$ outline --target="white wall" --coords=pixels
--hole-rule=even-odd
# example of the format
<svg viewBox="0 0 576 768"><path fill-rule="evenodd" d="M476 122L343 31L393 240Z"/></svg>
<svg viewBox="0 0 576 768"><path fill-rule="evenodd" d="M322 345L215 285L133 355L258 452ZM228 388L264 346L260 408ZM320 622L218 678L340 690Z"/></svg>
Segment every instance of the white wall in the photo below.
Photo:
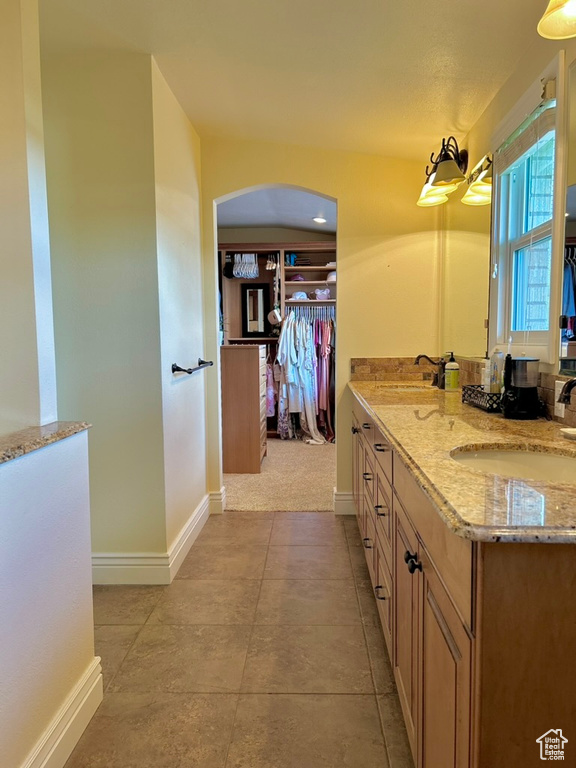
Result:
<svg viewBox="0 0 576 768"><path fill-rule="evenodd" d="M0 465L0 646L0 678L2 685L0 700L0 751L2 767L18 768L35 749L40 748L49 728L53 728L62 741L57 751L61 759L50 765L62 765L79 734L65 736L62 717L74 715L81 702L72 695L79 686L89 699L77 714L80 721L72 724L72 731L82 730L102 697L99 663L94 658L90 556L87 432L81 433Z"/></svg>
<svg viewBox="0 0 576 768"><path fill-rule="evenodd" d="M0 268L2 272L0 283L0 411L0 435L32 425L56 420L56 403L50 275L40 82L37 0L0 0L0 115L0 201Z"/></svg>
<svg viewBox="0 0 576 768"><path fill-rule="evenodd" d="M167 543L170 547L206 493L206 452L205 389L215 378L215 369L208 369L189 375L172 375L171 364L176 363L183 367L194 367L199 357L204 358L202 277L200 223L200 140L153 61L152 74L156 222L159 294L165 489Z"/></svg>

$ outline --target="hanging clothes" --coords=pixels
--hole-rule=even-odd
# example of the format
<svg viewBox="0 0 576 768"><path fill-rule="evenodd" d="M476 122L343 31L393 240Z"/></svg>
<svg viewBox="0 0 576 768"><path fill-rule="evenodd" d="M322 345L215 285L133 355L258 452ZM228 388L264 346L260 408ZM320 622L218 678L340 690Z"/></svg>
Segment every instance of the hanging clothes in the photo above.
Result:
<svg viewBox="0 0 576 768"><path fill-rule="evenodd" d="M278 346L277 361L280 371L278 401L278 431L281 438L296 436L311 444L321 444L334 440L333 420L334 406L333 401L334 397L332 375L334 348L332 342L334 331L333 310L330 314L325 308L306 307L305 311L290 310L283 323ZM301 435L296 428L290 416L298 418Z"/></svg>

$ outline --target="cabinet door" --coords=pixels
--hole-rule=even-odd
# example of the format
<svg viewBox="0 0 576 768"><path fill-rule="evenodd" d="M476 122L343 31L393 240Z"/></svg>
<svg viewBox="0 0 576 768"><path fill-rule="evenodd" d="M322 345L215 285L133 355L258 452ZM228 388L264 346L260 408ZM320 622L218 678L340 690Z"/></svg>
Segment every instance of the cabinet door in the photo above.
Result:
<svg viewBox="0 0 576 768"><path fill-rule="evenodd" d="M416 763L417 753L418 698L419 694L418 677L418 650L421 573L415 565L419 564L420 551L416 535L395 495L393 501L395 512L395 556L393 593L394 611L394 673L412 754Z"/></svg>
<svg viewBox="0 0 576 768"><path fill-rule="evenodd" d="M471 662L472 643L452 603L427 557L423 551L422 666L422 768L469 768L470 759Z"/></svg>
<svg viewBox="0 0 576 768"><path fill-rule="evenodd" d="M353 457L352 472L353 496L357 516L361 516L362 506L360 496L360 490L362 486L361 474L363 465L363 459L361 456L361 449L360 428L358 420L353 413L351 430L352 434L352 459Z"/></svg>
<svg viewBox="0 0 576 768"><path fill-rule="evenodd" d="M391 586L392 582L388 564L383 554L379 541L377 539L375 550L375 579L374 590L383 631L390 659L393 660L393 649L392 645L393 629L393 599Z"/></svg>

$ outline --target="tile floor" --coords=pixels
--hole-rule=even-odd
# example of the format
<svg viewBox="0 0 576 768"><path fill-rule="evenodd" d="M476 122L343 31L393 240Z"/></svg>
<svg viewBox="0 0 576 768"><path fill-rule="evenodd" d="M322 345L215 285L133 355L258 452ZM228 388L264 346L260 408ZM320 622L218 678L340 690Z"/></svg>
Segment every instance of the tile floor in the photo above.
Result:
<svg viewBox="0 0 576 768"><path fill-rule="evenodd" d="M330 513L251 513L230 513L209 519L173 583L167 587L94 587L96 653L102 657L105 698L65 767L71 768L413 768L355 518L336 518Z"/></svg>

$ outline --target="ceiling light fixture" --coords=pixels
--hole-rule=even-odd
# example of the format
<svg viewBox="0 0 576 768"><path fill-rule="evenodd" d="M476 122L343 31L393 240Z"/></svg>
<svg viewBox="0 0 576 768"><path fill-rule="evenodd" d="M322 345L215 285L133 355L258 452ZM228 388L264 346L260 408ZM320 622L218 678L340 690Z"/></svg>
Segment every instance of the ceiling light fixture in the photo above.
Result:
<svg viewBox="0 0 576 768"><path fill-rule="evenodd" d="M328 221L323 217L319 216L318 217L314 217L313 220L316 223L320 224L324 224Z"/></svg>
<svg viewBox="0 0 576 768"><path fill-rule="evenodd" d="M462 202L467 205L474 206L479 206L491 204L492 190L492 157L486 156L474 167L467 180L468 188L465 194L462 198Z"/></svg>
<svg viewBox="0 0 576 768"><path fill-rule="evenodd" d="M544 38L558 40L570 38L576 36L576 0L549 0L546 10L539 22L537 28L538 33Z"/></svg>

